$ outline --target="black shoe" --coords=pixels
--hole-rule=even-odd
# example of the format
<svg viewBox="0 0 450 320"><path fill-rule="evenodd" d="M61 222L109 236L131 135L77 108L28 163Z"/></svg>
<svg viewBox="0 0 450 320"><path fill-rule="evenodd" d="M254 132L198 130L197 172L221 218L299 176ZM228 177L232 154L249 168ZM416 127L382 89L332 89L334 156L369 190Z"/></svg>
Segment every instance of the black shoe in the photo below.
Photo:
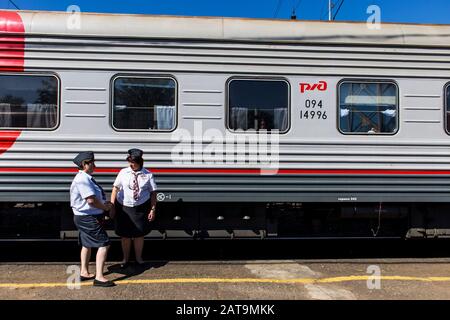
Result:
<svg viewBox="0 0 450 320"><path fill-rule="evenodd" d="M146 262L144 262L144 261L140 263L136 261L135 264L136 262L136 266L141 267L145 267L146 266Z"/></svg>
<svg viewBox="0 0 450 320"><path fill-rule="evenodd" d="M95 276L89 277L80 276L80 281L84 281L91 280L95 279Z"/></svg>
<svg viewBox="0 0 450 320"><path fill-rule="evenodd" d="M110 281L109 280L104 282L94 279L93 285L95 286L102 287L113 287L117 285L114 282Z"/></svg>

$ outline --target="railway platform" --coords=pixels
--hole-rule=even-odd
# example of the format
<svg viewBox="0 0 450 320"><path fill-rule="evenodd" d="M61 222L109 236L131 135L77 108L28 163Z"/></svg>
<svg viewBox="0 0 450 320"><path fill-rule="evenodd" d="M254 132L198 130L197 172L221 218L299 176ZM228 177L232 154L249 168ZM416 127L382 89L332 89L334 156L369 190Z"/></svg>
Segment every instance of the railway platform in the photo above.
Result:
<svg viewBox="0 0 450 320"><path fill-rule="evenodd" d="M118 268L116 263L108 263L108 278L115 281L118 286L111 288L92 287L92 281L77 283L73 277L76 263L4 263L0 265L0 299L77 300L239 300L347 300L450 299L450 258L432 259L368 259L334 260L272 260L232 261L149 261L144 268L132 266L124 270Z"/></svg>

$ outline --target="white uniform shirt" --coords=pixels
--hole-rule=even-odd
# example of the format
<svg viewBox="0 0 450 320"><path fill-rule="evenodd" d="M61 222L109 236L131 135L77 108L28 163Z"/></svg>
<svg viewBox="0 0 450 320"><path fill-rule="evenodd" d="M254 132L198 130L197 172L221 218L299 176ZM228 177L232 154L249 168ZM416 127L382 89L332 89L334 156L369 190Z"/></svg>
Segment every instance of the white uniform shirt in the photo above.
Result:
<svg viewBox="0 0 450 320"><path fill-rule="evenodd" d="M102 189L95 183L93 181L91 176L85 172L80 170L78 174L75 177L71 185L70 190L70 194L71 206L73 211L75 215L95 215L102 214L104 210L93 207L89 204L86 199L91 196L95 196L98 199L104 203L106 199L103 196Z"/></svg>
<svg viewBox="0 0 450 320"><path fill-rule="evenodd" d="M121 204L128 207L135 207L140 205L144 203L150 199L151 192L156 191L157 187L152 174L149 170L143 168L139 171L136 172L138 175L137 179L139 187L138 200L134 199L133 189L132 189L134 177L131 169L132 168L128 167L121 170L118 175L114 183L114 187L116 187L120 189L117 195L117 201Z"/></svg>

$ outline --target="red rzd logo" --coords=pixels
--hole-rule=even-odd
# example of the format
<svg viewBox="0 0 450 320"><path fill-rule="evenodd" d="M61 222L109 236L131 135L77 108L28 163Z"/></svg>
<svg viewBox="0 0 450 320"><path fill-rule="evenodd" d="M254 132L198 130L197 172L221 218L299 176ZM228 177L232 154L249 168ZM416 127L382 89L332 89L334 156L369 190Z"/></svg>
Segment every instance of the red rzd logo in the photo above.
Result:
<svg viewBox="0 0 450 320"><path fill-rule="evenodd" d="M306 91L315 91L313 90L326 91L327 89L327 82L323 81L319 81L319 83L309 84L311 83L300 83L300 89L301 93L304 93Z"/></svg>

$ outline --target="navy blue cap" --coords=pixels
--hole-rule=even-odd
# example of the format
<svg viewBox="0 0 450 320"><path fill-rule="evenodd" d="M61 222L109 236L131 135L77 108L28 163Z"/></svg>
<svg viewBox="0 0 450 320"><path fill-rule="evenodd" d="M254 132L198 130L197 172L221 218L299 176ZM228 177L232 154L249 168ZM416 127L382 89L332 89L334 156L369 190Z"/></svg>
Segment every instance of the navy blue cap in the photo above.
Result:
<svg viewBox="0 0 450 320"><path fill-rule="evenodd" d="M128 153L130 157L135 158L142 158L143 154L143 151L139 149L134 148L129 150L128 149Z"/></svg>
<svg viewBox="0 0 450 320"><path fill-rule="evenodd" d="M86 151L78 154L73 160L73 161L78 167L82 167L82 161L87 160L95 160L94 155L95 154L91 151Z"/></svg>

